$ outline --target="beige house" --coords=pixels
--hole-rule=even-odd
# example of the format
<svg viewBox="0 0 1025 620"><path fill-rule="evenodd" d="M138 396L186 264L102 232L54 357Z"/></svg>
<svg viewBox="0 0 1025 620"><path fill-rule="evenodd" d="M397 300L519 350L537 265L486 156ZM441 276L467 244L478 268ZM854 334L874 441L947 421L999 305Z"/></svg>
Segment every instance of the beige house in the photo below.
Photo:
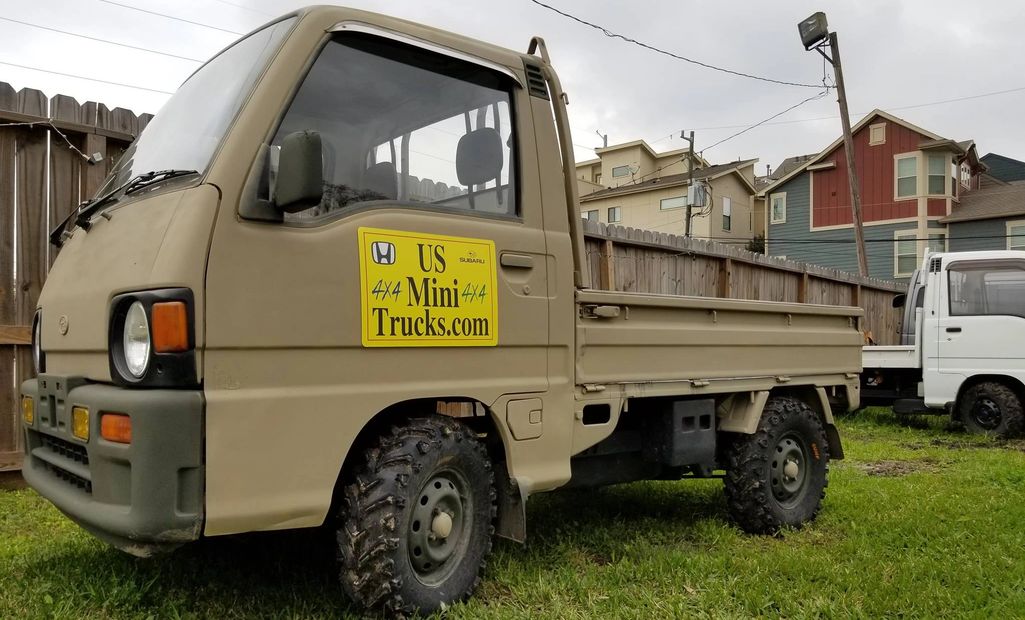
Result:
<svg viewBox="0 0 1025 620"><path fill-rule="evenodd" d="M644 140L637 140L632 142L595 149L598 158L576 163L579 194L583 196L603 189L614 188L662 176L685 173L689 170L688 149L680 149L657 154ZM698 155L695 158L695 169L707 167L709 163Z"/></svg>
<svg viewBox="0 0 1025 620"><path fill-rule="evenodd" d="M582 218L595 221L676 234L685 233L686 198L688 190L688 164L685 149L656 154L643 140L597 150L599 159L581 162L576 166ZM698 156L692 179L706 185L708 190L704 206L692 208L692 236L728 242L745 243L764 230L761 214L755 213L754 165L758 159L753 159L712 166Z"/></svg>

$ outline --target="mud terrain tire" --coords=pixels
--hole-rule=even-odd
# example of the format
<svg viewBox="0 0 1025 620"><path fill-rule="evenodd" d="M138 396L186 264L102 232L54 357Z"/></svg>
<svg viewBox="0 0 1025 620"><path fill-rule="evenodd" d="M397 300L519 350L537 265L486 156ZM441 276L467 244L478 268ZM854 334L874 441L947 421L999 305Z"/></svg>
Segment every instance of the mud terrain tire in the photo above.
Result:
<svg viewBox="0 0 1025 620"><path fill-rule="evenodd" d="M362 461L345 486L337 538L341 586L352 601L365 609L400 616L432 613L445 605L466 599L478 585L491 549L496 511L496 495L492 465L484 445L466 426L453 419L436 415L406 420L376 440L362 455Z"/></svg>
<svg viewBox="0 0 1025 620"><path fill-rule="evenodd" d="M784 527L798 528L815 518L820 508L827 484L829 454L828 441L819 415L806 404L792 397L772 397L765 405L757 430L753 435L735 435L726 452L725 495L730 516L745 532L756 534L774 534Z"/></svg>

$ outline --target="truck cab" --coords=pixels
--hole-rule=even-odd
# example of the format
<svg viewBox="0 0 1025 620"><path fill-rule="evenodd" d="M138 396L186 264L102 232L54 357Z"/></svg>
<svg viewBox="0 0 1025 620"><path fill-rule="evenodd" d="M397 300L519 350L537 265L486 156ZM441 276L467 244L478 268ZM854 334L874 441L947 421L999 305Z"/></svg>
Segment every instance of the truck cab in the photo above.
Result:
<svg viewBox="0 0 1025 620"><path fill-rule="evenodd" d="M912 330L902 330L902 346L865 346L863 400L864 404L892 404L899 413L949 413L955 422L964 424L970 431L1010 436L1023 431L1022 400L1025 384L1025 251L981 251L929 254L911 280L907 294L895 300L904 306L902 325L914 325Z"/></svg>

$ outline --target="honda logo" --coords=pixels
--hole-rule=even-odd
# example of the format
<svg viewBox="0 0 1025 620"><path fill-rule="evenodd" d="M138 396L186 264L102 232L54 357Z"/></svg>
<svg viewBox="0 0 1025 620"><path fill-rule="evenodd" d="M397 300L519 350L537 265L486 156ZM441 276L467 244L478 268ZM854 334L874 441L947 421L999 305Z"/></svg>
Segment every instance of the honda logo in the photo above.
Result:
<svg viewBox="0 0 1025 620"><path fill-rule="evenodd" d="M394 244L383 241L374 241L371 246L372 258L375 263L385 265L390 265L395 263L396 257Z"/></svg>

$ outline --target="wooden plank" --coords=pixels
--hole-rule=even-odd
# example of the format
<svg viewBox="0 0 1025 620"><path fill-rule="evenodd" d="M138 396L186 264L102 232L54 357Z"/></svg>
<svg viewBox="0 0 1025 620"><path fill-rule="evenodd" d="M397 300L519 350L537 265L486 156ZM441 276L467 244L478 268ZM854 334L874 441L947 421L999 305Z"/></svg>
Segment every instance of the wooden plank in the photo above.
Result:
<svg viewBox="0 0 1025 620"><path fill-rule="evenodd" d="M59 136L52 136L53 140L50 151L49 220L48 228L52 229L68 215L83 200L81 176L83 168L90 166L79 155L62 143ZM50 103L51 115L56 119L78 122L82 119L81 106L74 98L59 95L52 98ZM82 151L86 151L86 137L82 134L67 134L70 141ZM48 248L50 265L56 257L58 250L52 246Z"/></svg>
<svg viewBox="0 0 1025 620"><path fill-rule="evenodd" d="M0 325L0 345L31 345L31 325Z"/></svg>
<svg viewBox="0 0 1025 620"><path fill-rule="evenodd" d="M808 272L804 271L801 276L801 281L800 279L797 295L797 299L798 303L808 303L809 276Z"/></svg>
<svg viewBox="0 0 1025 620"><path fill-rule="evenodd" d="M22 468L23 458L23 452L19 450L20 451L12 451L0 452L0 472L17 471Z"/></svg>
<svg viewBox="0 0 1025 620"><path fill-rule="evenodd" d="M722 298L731 298L734 292L733 281L733 259L728 257L721 261L718 277L718 296Z"/></svg>
<svg viewBox="0 0 1025 620"><path fill-rule="evenodd" d="M19 128L0 128L0 325L15 325L16 307L14 273L14 223L15 213L14 170L16 135L20 133ZM11 452L16 450L16 438L15 431L17 403L14 391L15 347L8 345L0 345L0 452ZM17 105L16 94L9 88L0 90L0 105Z"/></svg>
<svg viewBox="0 0 1025 620"><path fill-rule="evenodd" d="M84 200L94 197L102 185L108 173L110 164L107 154L107 138L96 134L85 134L84 152L90 155L97 152L104 156L105 160L98 165L86 165L80 174L80 181L81 187L80 196Z"/></svg>
<svg viewBox="0 0 1025 620"><path fill-rule="evenodd" d="M599 276L599 288L606 290L615 290L615 276L613 264L614 260L614 245L611 240L605 239L602 244L602 248L599 254L598 274Z"/></svg>

